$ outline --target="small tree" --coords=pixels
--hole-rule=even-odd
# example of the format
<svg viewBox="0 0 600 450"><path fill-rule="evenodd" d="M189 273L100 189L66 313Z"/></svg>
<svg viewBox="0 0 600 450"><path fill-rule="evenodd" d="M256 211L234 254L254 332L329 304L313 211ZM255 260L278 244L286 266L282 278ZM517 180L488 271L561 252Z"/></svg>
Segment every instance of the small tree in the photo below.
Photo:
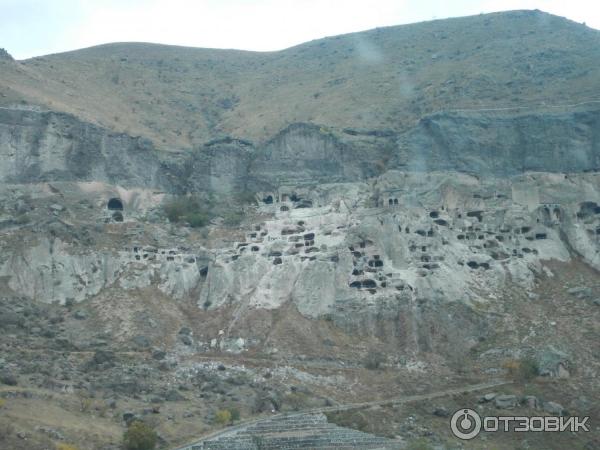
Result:
<svg viewBox="0 0 600 450"><path fill-rule="evenodd" d="M231 418L231 422L239 421L241 417L241 414L239 409L235 407L231 407L233 408L228 408L229 413L230 411Z"/></svg>
<svg viewBox="0 0 600 450"><path fill-rule="evenodd" d="M186 222L192 227L203 227L209 222L210 218L209 209L210 211L210 205L195 196L183 196L179 197L176 197L163 204L163 211L171 223Z"/></svg>
<svg viewBox="0 0 600 450"><path fill-rule="evenodd" d="M379 369L385 360L384 355L376 350L371 350L365 358L364 363L365 367L370 370L375 370Z"/></svg>
<svg viewBox="0 0 600 450"><path fill-rule="evenodd" d="M417 438L419 439L412 440L405 449L409 450L433 450L433 448L426 439L422 438Z"/></svg>
<svg viewBox="0 0 600 450"><path fill-rule="evenodd" d="M228 410L218 410L215 416L215 420L218 424L225 425L231 422L232 418L232 413Z"/></svg>
<svg viewBox="0 0 600 450"><path fill-rule="evenodd" d="M56 450L78 450L77 447L74 446L69 444L63 443L57 443L56 446Z"/></svg>
<svg viewBox="0 0 600 450"><path fill-rule="evenodd" d="M76 394L78 399L80 408L80 412L81 412L85 413L89 411L93 403L93 401L88 392L84 390L79 390Z"/></svg>
<svg viewBox="0 0 600 450"><path fill-rule="evenodd" d="M151 450L155 448L157 441L157 436L156 432L143 422L139 421L133 421L125 433L123 439L125 449L130 450Z"/></svg>
<svg viewBox="0 0 600 450"><path fill-rule="evenodd" d="M523 358L519 359L512 359L504 362L503 366L507 371L509 375L517 382L524 382L529 381L539 375L539 369L538 365L536 361L530 358Z"/></svg>

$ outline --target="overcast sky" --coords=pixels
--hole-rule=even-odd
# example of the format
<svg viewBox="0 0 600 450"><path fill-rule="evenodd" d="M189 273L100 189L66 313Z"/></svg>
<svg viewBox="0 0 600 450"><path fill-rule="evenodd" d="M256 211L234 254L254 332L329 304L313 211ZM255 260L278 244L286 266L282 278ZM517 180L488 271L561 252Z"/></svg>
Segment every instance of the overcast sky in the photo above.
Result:
<svg viewBox="0 0 600 450"><path fill-rule="evenodd" d="M264 51L282 49L317 38L385 26L513 9L540 9L600 29L600 0L340 0L0 0L0 47L4 47L17 59L71 50L109 42L138 41L202 47L229 48Z"/></svg>

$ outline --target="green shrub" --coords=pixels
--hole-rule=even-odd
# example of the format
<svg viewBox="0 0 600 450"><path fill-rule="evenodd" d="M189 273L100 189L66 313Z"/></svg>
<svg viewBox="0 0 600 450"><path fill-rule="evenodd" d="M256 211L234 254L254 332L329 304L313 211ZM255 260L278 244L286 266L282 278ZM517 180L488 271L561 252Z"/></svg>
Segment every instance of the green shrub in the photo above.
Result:
<svg viewBox="0 0 600 450"><path fill-rule="evenodd" d="M209 218L207 214L202 212L194 212L185 216L185 220L191 227L195 228L199 228L204 226L208 224Z"/></svg>
<svg viewBox="0 0 600 450"><path fill-rule="evenodd" d="M531 380L539 375L539 370L538 363L534 359L530 358L524 358L520 360L519 372L520 378L524 380Z"/></svg>
<svg viewBox="0 0 600 450"><path fill-rule="evenodd" d="M507 371L508 373L515 381L520 382L530 381L539 375L539 368L537 362L531 358L526 357L519 359L512 359L504 362L503 366Z"/></svg>
<svg viewBox="0 0 600 450"><path fill-rule="evenodd" d="M417 439L410 441L407 447L406 446L406 450L433 450L433 448L426 439L422 438L417 438Z"/></svg>
<svg viewBox="0 0 600 450"><path fill-rule="evenodd" d="M207 225L211 218L211 203L208 201L203 201L195 196L186 196L182 197L177 197L170 200L163 204L163 211L171 223L180 223L184 222L195 228L199 228Z"/></svg>
<svg viewBox="0 0 600 450"><path fill-rule="evenodd" d="M236 226L240 224L244 217L243 205L254 202L255 200L255 194L251 192L242 191L244 192L235 192L217 202L211 195L205 198L194 195L174 197L164 202L162 207L165 215L171 223L188 223L191 227L198 228L206 226L213 218L218 216L223 217L224 224L228 226Z"/></svg>
<svg viewBox="0 0 600 450"><path fill-rule="evenodd" d="M241 414L238 408L233 407L228 409L230 413L231 417L231 422L239 421L241 417Z"/></svg>
<svg viewBox="0 0 600 450"><path fill-rule="evenodd" d="M385 360L384 354L374 350L370 350L364 360L364 365L367 369L372 370L376 370L381 368L381 366Z"/></svg>
<svg viewBox="0 0 600 450"><path fill-rule="evenodd" d="M187 196L185 197L177 197L168 201L163 205L163 209L168 219L172 222L179 222L185 220L187 216L200 212L200 201L195 197Z"/></svg>
<svg viewBox="0 0 600 450"><path fill-rule="evenodd" d="M63 443L57 443L56 446L56 450L78 450L77 447L74 446L69 444Z"/></svg>
<svg viewBox="0 0 600 450"><path fill-rule="evenodd" d="M139 421L134 421L125 433L123 439L125 449L130 450L151 450L155 448L157 441L157 436L156 432L143 422Z"/></svg>
<svg viewBox="0 0 600 450"><path fill-rule="evenodd" d="M353 411L349 411L329 412L325 413L329 422L336 424L336 425L361 431L366 432L370 432L374 431L370 427L367 419L362 411Z"/></svg>
<svg viewBox="0 0 600 450"><path fill-rule="evenodd" d="M294 392L289 394L284 397L284 404L287 404L292 410L297 411L303 409L307 406L309 400L307 395L303 393L299 392Z"/></svg>
<svg viewBox="0 0 600 450"><path fill-rule="evenodd" d="M223 409L225 410L219 410L215 415L215 420L218 424L225 425L231 422L232 418L232 414L229 410Z"/></svg>

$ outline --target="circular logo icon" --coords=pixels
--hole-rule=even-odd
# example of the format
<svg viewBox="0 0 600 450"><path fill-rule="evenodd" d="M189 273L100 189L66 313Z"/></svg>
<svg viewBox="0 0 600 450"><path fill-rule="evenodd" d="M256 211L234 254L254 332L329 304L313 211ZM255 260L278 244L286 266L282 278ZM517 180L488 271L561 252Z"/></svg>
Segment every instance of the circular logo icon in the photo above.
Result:
<svg viewBox="0 0 600 450"><path fill-rule="evenodd" d="M468 440L472 439L478 435L481 429L482 422L478 413L471 409L460 409L454 413L451 419L451 429L453 434L458 438L464 440Z"/></svg>

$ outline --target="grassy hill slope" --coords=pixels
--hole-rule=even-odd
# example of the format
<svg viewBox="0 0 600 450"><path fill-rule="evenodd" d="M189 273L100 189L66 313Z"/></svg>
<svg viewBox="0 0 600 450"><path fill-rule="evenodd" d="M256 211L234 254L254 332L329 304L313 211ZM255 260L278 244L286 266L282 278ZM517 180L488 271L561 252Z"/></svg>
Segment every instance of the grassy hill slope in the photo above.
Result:
<svg viewBox="0 0 600 450"><path fill-rule="evenodd" d="M313 122L336 128L407 129L426 113L450 109L572 103L600 97L600 32L570 21L538 11L513 11L391 27L317 40L281 51L264 53L179 47L139 43L117 43L17 62L8 59L0 61L0 107L20 102L72 113L84 119L112 129L150 138L164 149L190 147L220 136L228 135L261 141L292 122Z"/></svg>

